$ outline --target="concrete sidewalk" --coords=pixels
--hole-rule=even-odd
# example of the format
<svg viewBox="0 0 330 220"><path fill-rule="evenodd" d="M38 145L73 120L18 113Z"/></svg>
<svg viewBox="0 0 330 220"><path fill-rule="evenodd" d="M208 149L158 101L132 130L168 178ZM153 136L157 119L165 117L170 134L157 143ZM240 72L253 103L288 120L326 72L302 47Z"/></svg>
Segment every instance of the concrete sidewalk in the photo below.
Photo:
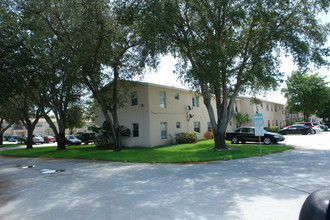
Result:
<svg viewBox="0 0 330 220"><path fill-rule="evenodd" d="M271 219L286 220L298 219L301 206L308 195L314 191L329 185L330 173L330 147L325 146L324 140L330 141L330 132L318 135L298 136L286 136L287 144L296 144L297 149L267 156L221 162L215 164L185 165L168 165L124 163L115 163L81 160L56 160L0 158L0 185L8 187L0 189L0 219L46 219L50 220L57 219L142 219L237 219ZM65 170L66 171L46 174L42 173L43 169ZM36 165L32 168L22 168L21 165Z"/></svg>

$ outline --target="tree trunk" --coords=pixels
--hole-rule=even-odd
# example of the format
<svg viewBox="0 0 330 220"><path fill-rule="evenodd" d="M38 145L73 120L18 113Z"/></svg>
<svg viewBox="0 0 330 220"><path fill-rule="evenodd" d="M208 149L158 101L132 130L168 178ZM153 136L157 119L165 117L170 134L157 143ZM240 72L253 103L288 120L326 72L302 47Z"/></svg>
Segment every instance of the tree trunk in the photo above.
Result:
<svg viewBox="0 0 330 220"><path fill-rule="evenodd" d="M57 140L57 148L56 150L58 151L62 150L66 150L66 143L65 132L61 131L58 133Z"/></svg>
<svg viewBox="0 0 330 220"><path fill-rule="evenodd" d="M3 145L3 132L0 132L0 145Z"/></svg>
<svg viewBox="0 0 330 220"><path fill-rule="evenodd" d="M225 139L226 131L218 125L219 127L219 129L214 132L213 131L214 145L214 150L226 150L228 149L228 145L227 147Z"/></svg>
<svg viewBox="0 0 330 220"><path fill-rule="evenodd" d="M26 124L27 130L27 134L26 145L26 149L33 149L33 129L31 124L27 125L29 124Z"/></svg>

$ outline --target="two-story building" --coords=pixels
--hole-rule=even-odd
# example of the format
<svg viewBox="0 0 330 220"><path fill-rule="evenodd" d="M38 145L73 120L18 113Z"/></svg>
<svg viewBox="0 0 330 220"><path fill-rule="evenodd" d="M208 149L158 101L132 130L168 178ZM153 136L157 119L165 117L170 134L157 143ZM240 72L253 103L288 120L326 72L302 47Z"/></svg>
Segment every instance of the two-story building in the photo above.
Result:
<svg viewBox="0 0 330 220"><path fill-rule="evenodd" d="M129 147L152 147L162 145L175 144L175 134L179 132L196 131L199 139L203 139L206 132L211 130L209 117L201 95L197 93L188 90L148 83L137 83L130 87L129 93L130 97L127 102L126 107L118 111L119 123L124 126L130 129L131 133L130 137L123 137L123 145ZM240 112L244 114L248 113L251 120L256 112L260 113L264 115L264 126L283 126L285 123L284 105L272 102L264 101L259 105L252 104L249 97L238 97L235 104L235 111ZM95 121L96 125L100 126L104 123L104 118L100 108L96 108L95 113L96 116ZM237 127L236 119L232 119L228 128L230 130ZM253 126L253 121L249 124ZM212 104L215 106L215 102Z"/></svg>

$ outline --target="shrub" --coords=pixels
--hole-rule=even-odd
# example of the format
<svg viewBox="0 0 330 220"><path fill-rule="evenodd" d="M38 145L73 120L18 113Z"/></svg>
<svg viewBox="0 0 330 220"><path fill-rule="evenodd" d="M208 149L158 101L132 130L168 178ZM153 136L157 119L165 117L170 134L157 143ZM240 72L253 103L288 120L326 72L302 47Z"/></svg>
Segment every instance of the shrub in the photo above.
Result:
<svg viewBox="0 0 330 220"><path fill-rule="evenodd" d="M191 143L195 143L197 140L197 133L195 132L183 132L179 133L176 133L175 136L176 141L178 144Z"/></svg>
<svg viewBox="0 0 330 220"><path fill-rule="evenodd" d="M205 131L204 137L205 139L209 139L213 138L213 133L208 131L206 133Z"/></svg>
<svg viewBox="0 0 330 220"><path fill-rule="evenodd" d="M277 126L273 126L269 127L264 127L264 130L271 132L278 132L279 131L279 127Z"/></svg>

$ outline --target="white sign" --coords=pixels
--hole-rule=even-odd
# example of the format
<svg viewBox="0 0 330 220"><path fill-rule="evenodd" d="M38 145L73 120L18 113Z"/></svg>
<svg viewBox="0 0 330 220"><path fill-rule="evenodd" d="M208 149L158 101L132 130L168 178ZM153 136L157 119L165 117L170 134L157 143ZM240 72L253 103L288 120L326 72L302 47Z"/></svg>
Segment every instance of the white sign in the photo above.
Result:
<svg viewBox="0 0 330 220"><path fill-rule="evenodd" d="M263 115L261 114L254 114L254 122L255 132L255 136L264 136L264 129L263 124L264 126Z"/></svg>

